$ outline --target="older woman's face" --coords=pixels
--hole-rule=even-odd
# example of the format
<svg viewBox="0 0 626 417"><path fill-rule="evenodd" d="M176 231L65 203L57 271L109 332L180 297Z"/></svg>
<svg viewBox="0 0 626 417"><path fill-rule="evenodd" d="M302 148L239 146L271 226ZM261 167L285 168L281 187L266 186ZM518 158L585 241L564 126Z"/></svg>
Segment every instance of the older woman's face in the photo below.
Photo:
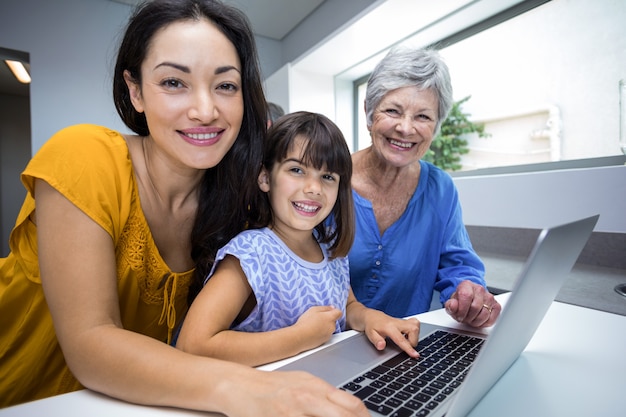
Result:
<svg viewBox="0 0 626 417"><path fill-rule="evenodd" d="M422 158L429 148L432 142L438 116L438 100L436 94L430 89L420 91L417 87L409 86L390 91L383 98L373 113L372 124L369 129L374 150L388 163L398 168L413 163Z"/></svg>

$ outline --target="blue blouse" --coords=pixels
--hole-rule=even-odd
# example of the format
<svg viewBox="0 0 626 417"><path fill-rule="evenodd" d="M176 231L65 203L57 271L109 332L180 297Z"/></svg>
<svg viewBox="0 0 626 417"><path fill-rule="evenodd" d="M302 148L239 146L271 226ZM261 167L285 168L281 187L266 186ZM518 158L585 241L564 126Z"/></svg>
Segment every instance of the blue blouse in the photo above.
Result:
<svg viewBox="0 0 626 417"><path fill-rule="evenodd" d="M380 236L371 202L354 192L356 223L355 241L348 257L352 289L358 301L371 308L381 310L394 317L404 317L428 311L434 289L441 293L440 301L444 303L452 294L459 283L468 279L485 287L484 265L473 249L462 219L462 213L457 191L451 178L446 172L425 161L420 161L421 169L419 183L402 216Z"/></svg>

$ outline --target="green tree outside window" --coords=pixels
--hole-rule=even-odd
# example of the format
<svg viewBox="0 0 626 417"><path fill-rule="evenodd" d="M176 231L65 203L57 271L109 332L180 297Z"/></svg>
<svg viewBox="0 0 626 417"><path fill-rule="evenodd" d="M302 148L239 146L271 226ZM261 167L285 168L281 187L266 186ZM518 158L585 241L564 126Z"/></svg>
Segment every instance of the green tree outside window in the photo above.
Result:
<svg viewBox="0 0 626 417"><path fill-rule="evenodd" d="M469 100L471 96L468 96L454 103L448 116L441 126L440 132L435 138L423 159L447 171L455 171L463 168L460 163L461 155L469 153L468 142L465 138L467 134L477 133L479 137L487 137L490 135L484 131L485 127L483 123L474 123L468 119L470 114L462 112L462 105Z"/></svg>

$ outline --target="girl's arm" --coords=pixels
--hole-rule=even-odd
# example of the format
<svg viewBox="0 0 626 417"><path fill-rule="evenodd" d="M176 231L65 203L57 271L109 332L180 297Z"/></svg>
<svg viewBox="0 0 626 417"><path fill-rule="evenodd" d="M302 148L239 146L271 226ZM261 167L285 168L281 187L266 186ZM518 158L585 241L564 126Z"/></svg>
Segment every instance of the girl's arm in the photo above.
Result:
<svg viewBox="0 0 626 417"><path fill-rule="evenodd" d="M419 321L415 318L403 319L394 318L380 311L366 307L355 299L355 297L350 287L346 309L346 319L348 327L354 330L365 332L368 338L378 350L383 350L387 344L385 340L388 336L399 347L412 357L417 357L419 353L414 349L418 342L420 325Z"/></svg>
<svg viewBox="0 0 626 417"><path fill-rule="evenodd" d="M303 314L294 325L276 330L256 333L229 330L233 322L237 319L241 321L246 318L256 303L250 286L237 258L227 255L218 265L214 274L200 292L192 304L183 323L177 342L177 348L195 354L233 361L252 366L256 366L283 359L319 346L329 340L335 329L335 323L341 316L341 310L328 306L313 307Z"/></svg>
<svg viewBox="0 0 626 417"><path fill-rule="evenodd" d="M265 372L223 361L190 355L149 337L123 329L120 318L114 249L110 236L97 224L58 192L42 180L35 180L36 211L41 279L60 344L69 367L78 380L86 387L113 397L135 403L168 406L209 411L219 411L231 416L284 416L296 409L295 415L315 415L368 416L365 406L355 398L308 374L298 373Z"/></svg>

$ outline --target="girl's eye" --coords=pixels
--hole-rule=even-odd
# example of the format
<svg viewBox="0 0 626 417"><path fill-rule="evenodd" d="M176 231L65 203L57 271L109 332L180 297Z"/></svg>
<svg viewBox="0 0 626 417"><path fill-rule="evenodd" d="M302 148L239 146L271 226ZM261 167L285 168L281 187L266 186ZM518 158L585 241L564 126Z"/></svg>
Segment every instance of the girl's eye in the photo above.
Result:
<svg viewBox="0 0 626 417"><path fill-rule="evenodd" d="M334 174L324 174L323 177L324 180L333 182L338 181L339 177L338 175Z"/></svg>
<svg viewBox="0 0 626 417"><path fill-rule="evenodd" d="M298 167L292 167L288 170L291 172L296 174L300 174L304 172L303 171L302 168Z"/></svg>

